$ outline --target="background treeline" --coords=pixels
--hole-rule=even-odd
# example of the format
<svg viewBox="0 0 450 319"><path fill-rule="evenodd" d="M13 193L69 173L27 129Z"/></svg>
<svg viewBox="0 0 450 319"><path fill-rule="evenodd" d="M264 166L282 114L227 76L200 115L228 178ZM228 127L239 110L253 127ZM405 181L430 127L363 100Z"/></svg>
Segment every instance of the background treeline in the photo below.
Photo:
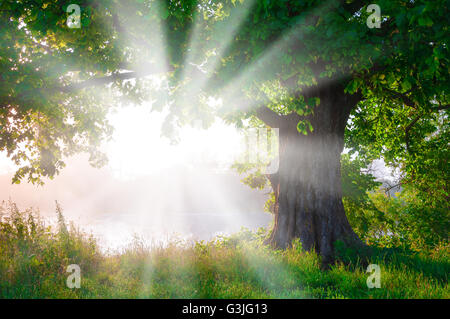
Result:
<svg viewBox="0 0 450 319"><path fill-rule="evenodd" d="M442 190L442 179L445 175L445 171L433 181L429 176L427 184L413 184L406 178L400 179L395 189L400 191L393 193L391 187L376 181L372 174L365 171L366 163L358 158L351 160L347 154L342 156L343 200L349 220L353 228L362 239L369 244L384 247L400 247L416 251L432 250L436 247L448 247L448 237L450 226L450 208L448 202L448 194Z"/></svg>

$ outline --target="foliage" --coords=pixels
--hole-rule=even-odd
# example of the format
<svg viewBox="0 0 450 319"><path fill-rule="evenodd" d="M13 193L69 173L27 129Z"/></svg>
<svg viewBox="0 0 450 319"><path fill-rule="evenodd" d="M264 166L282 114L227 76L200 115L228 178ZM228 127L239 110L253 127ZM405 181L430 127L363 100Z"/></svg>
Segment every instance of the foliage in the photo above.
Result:
<svg viewBox="0 0 450 319"><path fill-rule="evenodd" d="M21 212L14 203L10 202L6 204L3 202L0 212L0 297L15 296L31 297L38 292L41 298L54 297L55 282L59 282L63 285L67 276L66 269L69 264L77 264L85 270L87 274L94 273L102 261L102 256L97 246L95 239L76 229L72 224L68 229L61 218L59 222L58 231L47 225L37 212L30 209ZM75 296L69 289L60 291L60 297L69 298Z"/></svg>
<svg viewBox="0 0 450 319"><path fill-rule="evenodd" d="M380 213L376 208L369 197L369 193L379 187L381 183L375 181L375 177L367 171L366 167L368 166L366 162L357 157L352 160L350 154L343 154L341 157L341 170L343 201L347 217L353 229L362 240L367 233L374 217L369 218L368 212L371 212L375 216Z"/></svg>
<svg viewBox="0 0 450 319"><path fill-rule="evenodd" d="M94 165L105 163L98 150L100 142L110 136L111 131L105 118L108 107L121 101L142 102L152 96L154 109L168 108L170 112L164 127L166 132L173 132L173 125L189 123L200 116L208 126L216 114L239 125L255 114L255 108L264 105L279 114L296 113L304 117L296 127L306 135L314 129L307 118L320 104L320 99L311 92L318 88L341 82L349 93L362 95L360 106L354 112L352 125L348 127L347 146L371 157L381 153L390 161L405 157L405 143L418 154L425 146L423 138L440 130L445 135L439 144L448 142L448 133L435 123L439 117L444 121L448 115L448 26L446 1L403 1L381 0L376 3L382 8L382 28L369 29L366 24L366 5L358 0L300 1L233 1L174 1L170 0L118 1L97 1L5 0L0 4L1 43L0 66L2 86L0 90L1 103L0 114L1 135L0 146L21 167L14 178L16 183L27 176L31 182L41 182L41 176L53 177L64 165L63 158L77 152L90 151ZM69 3L79 4L82 9L81 29L69 29L66 24L68 15L65 11ZM163 72L168 82L156 93L147 75ZM210 95L223 98L223 108L212 108L207 102ZM416 164L427 159L412 156L408 170L420 170ZM101 85L107 90L92 90ZM438 158L449 158L447 153Z"/></svg>
<svg viewBox="0 0 450 319"><path fill-rule="evenodd" d="M448 203L441 201L431 193L426 199L420 190L407 184L396 196L390 196L388 191L382 187L366 169L367 165L364 161L357 157L351 161L349 154L343 154L341 161L341 166L343 190L343 201L350 224L359 237L368 244L383 247L400 247L416 251L430 250L440 245L447 245L450 228Z"/></svg>
<svg viewBox="0 0 450 319"><path fill-rule="evenodd" d="M450 229L448 209L440 207L431 207L420 201L420 199L409 192L405 192L396 197L391 197L381 190L369 195L372 207L358 209L359 219L351 219L350 221L358 235L368 243L372 245L377 245L383 247L401 247L408 249L417 251L428 250L441 245L448 245L448 234Z"/></svg>

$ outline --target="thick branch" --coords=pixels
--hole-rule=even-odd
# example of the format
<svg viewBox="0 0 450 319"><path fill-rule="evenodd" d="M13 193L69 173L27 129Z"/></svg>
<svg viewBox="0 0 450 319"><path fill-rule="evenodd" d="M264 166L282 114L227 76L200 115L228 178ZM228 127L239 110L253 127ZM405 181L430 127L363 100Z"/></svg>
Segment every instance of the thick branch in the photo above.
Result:
<svg viewBox="0 0 450 319"><path fill-rule="evenodd" d="M259 107L256 111L256 114L257 118L264 122L267 125L273 128L278 128L281 126L282 116L273 111L269 108L265 106L261 106L263 107Z"/></svg>
<svg viewBox="0 0 450 319"><path fill-rule="evenodd" d="M90 87L98 86L108 84L118 80L124 80L142 77L158 73L165 71L161 69L149 69L142 71L134 71L121 73L117 73L107 76L97 78L93 78L82 82L71 84L66 86L62 86L56 89L65 92L71 92L85 88Z"/></svg>
<svg viewBox="0 0 450 319"><path fill-rule="evenodd" d="M415 103L406 95L389 89L388 88L384 88L384 90L390 94L393 97L400 100L406 105L411 107L417 109L417 107Z"/></svg>
<svg viewBox="0 0 450 319"><path fill-rule="evenodd" d="M61 92L70 93L85 88L99 86L108 84L118 80L121 81L129 79L133 79L163 72L168 71L172 71L173 67L169 66L166 70L161 67L153 68L147 68L143 71L133 71L121 73L116 73L106 76L96 78L92 78L81 82L71 84L64 86L60 86L37 88L31 89L27 91L21 93L16 96L1 96L0 99L1 99L0 108L4 108L11 104L18 103L25 97L31 97L40 92L46 90L50 92Z"/></svg>
<svg viewBox="0 0 450 319"><path fill-rule="evenodd" d="M160 66L154 67L144 67L144 71L133 71L120 73L116 73L106 76L96 78L92 78L81 82L71 84L64 86L60 86L49 88L49 90L65 92L68 93L85 88L92 87L109 84L115 81L120 80L134 79L168 71L173 71L173 67L169 66L166 68ZM46 88L34 89L37 90L41 90Z"/></svg>

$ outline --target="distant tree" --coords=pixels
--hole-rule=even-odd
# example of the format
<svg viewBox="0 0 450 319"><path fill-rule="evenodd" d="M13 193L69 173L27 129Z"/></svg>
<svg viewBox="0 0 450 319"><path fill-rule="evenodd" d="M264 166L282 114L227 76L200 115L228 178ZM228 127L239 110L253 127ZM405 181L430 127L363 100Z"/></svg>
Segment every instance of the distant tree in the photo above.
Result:
<svg viewBox="0 0 450 319"><path fill-rule="evenodd" d="M279 172L268 176L276 199L275 224L271 239L276 246L285 247L295 238L299 238L306 249L316 248L326 263L334 258L334 241L339 240L353 246L361 242L350 226L342 202L340 156L346 140L349 147L367 157L382 155L390 161L400 159L417 174L422 173L420 151L434 135L449 131L437 122L447 120L449 103L448 1L428 1L378 0L377 4L381 10L380 28L366 21L373 19L365 1L341 0L189 1L54 1L6 1L0 5L1 129L0 149L6 150L11 158L22 165L13 180L18 181L26 176L32 181L39 181L41 176L54 176L63 165L62 156L89 150L93 162L100 163L97 145L111 132L104 118L109 104L122 98L140 102L151 92L155 110L165 106L170 111L165 126L166 132L173 130L173 124L185 124L202 117L206 127L216 115L242 126L247 118L256 118L266 125L280 130ZM81 6L81 29L71 29L66 26L66 8L72 2ZM166 85L156 93L151 78L142 78L159 72L166 74ZM223 107L212 106L208 101L209 96L222 97ZM446 132L435 146L449 143ZM114 91L91 89L104 85Z"/></svg>
<svg viewBox="0 0 450 319"><path fill-rule="evenodd" d="M343 202L349 221L353 228L360 238L364 239L365 235L367 234L372 223L371 219L375 219L381 215L369 197L369 192L372 192L380 187L381 183L377 182L371 171L367 169L368 163L358 158L352 160L350 154L343 154L341 160L342 189L343 195Z"/></svg>

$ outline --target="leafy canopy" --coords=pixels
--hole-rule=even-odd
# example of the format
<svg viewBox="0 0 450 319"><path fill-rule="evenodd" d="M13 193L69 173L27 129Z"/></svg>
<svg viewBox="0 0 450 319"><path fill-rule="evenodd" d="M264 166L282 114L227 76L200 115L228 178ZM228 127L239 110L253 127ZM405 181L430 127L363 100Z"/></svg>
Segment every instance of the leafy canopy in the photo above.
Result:
<svg viewBox="0 0 450 319"><path fill-rule="evenodd" d="M344 86L347 93L360 95L360 102L348 126L346 141L348 147L368 158L383 156L390 162L397 162L417 176L425 176L430 165L440 171L448 166L448 109L449 101L448 6L446 0L428 1L378 0L382 15L381 28L369 28L366 23L368 15L366 2L355 0L315 1L311 0L219 1L156 1L145 0L127 1L94 1L4 0L0 5L0 79L3 84L0 88L0 147L21 167L13 179L17 182L26 177L33 182L40 182L42 176L53 177L64 165L63 158L76 152L89 151L93 163L102 164L104 160L98 150L101 141L112 133L105 117L110 106L124 101L141 102L150 98L154 109L168 108L169 114L165 128L169 134L177 124L192 123L193 119L202 118L207 126L218 115L231 122L244 125L247 119L257 117L270 126L272 116L296 113L306 118L298 124L298 129L306 134L315 128L305 119L321 106L316 90L337 83ZM81 8L81 29L67 28L67 4L79 4ZM149 75L163 73L164 85L156 85ZM209 103L211 96L222 99L222 107ZM432 156L430 149L439 150L439 155Z"/></svg>

